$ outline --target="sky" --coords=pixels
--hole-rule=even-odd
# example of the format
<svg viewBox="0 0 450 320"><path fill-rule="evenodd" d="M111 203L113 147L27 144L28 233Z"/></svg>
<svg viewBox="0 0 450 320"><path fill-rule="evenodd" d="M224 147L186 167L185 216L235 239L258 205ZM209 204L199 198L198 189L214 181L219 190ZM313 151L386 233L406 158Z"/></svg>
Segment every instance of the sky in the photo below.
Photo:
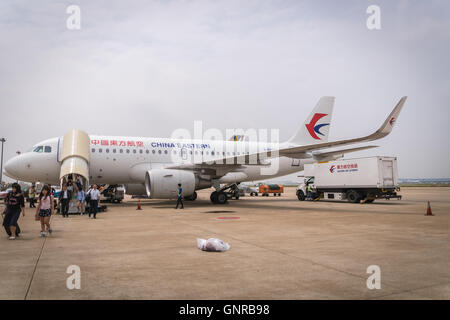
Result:
<svg viewBox="0 0 450 320"><path fill-rule="evenodd" d="M223 131L233 128L280 129L280 140L287 140L304 121L321 96L330 95L336 98L329 140L358 137L370 133L378 128L401 97L407 95L408 99L391 135L372 144L381 147L349 155L355 157L382 155L398 157L399 176L403 178L450 178L450 141L447 127L450 113L450 5L449 1L380 1L376 0L314 1L136 1L81 1L45 0L41 1L3 0L0 4L0 137L6 137L4 161L44 139L63 135L72 128L79 128L91 134L168 137L178 128L193 130L194 121L202 121L204 129L217 128ZM381 30L369 30L366 25L368 5L380 7ZM80 29L67 29L67 8L78 4L81 15Z"/></svg>

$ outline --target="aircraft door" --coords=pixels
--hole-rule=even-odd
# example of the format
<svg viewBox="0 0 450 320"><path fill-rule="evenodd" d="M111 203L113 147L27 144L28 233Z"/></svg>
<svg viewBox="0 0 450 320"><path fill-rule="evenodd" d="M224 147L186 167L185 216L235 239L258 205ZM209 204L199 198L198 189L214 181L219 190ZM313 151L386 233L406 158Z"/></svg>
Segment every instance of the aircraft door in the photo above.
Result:
<svg viewBox="0 0 450 320"><path fill-rule="evenodd" d="M90 139L87 133L81 130L73 129L65 134L63 139L59 146L61 149L59 160L62 161L60 175L61 185L70 179L75 183L80 182L85 190L89 183L89 172L90 150Z"/></svg>

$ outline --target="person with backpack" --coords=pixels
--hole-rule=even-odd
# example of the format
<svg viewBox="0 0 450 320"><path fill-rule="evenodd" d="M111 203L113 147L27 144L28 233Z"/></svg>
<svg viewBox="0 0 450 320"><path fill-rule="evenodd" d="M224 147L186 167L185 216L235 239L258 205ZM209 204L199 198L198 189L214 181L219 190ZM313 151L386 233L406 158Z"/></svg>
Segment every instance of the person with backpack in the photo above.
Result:
<svg viewBox="0 0 450 320"><path fill-rule="evenodd" d="M18 235L19 237L20 229L18 225L18 221L21 211L23 216L25 216L25 202L24 195L22 194L20 185L17 183L12 184L12 191L8 193L5 202L6 206L3 211L2 215L4 215L3 225L8 235L10 240L15 240Z"/></svg>
<svg viewBox="0 0 450 320"><path fill-rule="evenodd" d="M50 224L50 218L54 213L54 203L50 188L47 184L42 189L42 190L39 196L39 200L36 212L40 219L41 225L41 237L46 237L47 233L51 234L52 230Z"/></svg>

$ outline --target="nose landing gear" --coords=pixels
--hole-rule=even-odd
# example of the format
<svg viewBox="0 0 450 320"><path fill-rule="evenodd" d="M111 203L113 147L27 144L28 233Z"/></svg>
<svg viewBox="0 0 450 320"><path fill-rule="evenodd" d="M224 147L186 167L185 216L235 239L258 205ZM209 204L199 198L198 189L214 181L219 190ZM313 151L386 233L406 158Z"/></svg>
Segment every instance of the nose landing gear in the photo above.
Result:
<svg viewBox="0 0 450 320"><path fill-rule="evenodd" d="M229 198L230 199L235 198L237 201L239 198L239 191L238 184L236 183L232 183L234 184L224 186L224 187L217 190L211 193L210 199L212 203L217 204L223 204L227 203Z"/></svg>

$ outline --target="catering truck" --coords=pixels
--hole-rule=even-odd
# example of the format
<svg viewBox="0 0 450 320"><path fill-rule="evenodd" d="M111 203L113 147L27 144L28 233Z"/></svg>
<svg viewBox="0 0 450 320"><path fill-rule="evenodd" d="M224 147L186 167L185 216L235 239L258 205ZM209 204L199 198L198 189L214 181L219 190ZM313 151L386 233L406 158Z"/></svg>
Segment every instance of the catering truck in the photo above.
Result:
<svg viewBox="0 0 450 320"><path fill-rule="evenodd" d="M398 185L397 162L397 157L374 156L376 157L371 157L340 160L310 164L306 164L304 168L304 182L297 187L297 198L302 201L308 198L315 200L322 199L345 200L352 203L358 203L362 201L366 203L370 203L377 199L392 199L390 198L402 199L397 193L400 189ZM309 188L311 195L306 194Z"/></svg>

